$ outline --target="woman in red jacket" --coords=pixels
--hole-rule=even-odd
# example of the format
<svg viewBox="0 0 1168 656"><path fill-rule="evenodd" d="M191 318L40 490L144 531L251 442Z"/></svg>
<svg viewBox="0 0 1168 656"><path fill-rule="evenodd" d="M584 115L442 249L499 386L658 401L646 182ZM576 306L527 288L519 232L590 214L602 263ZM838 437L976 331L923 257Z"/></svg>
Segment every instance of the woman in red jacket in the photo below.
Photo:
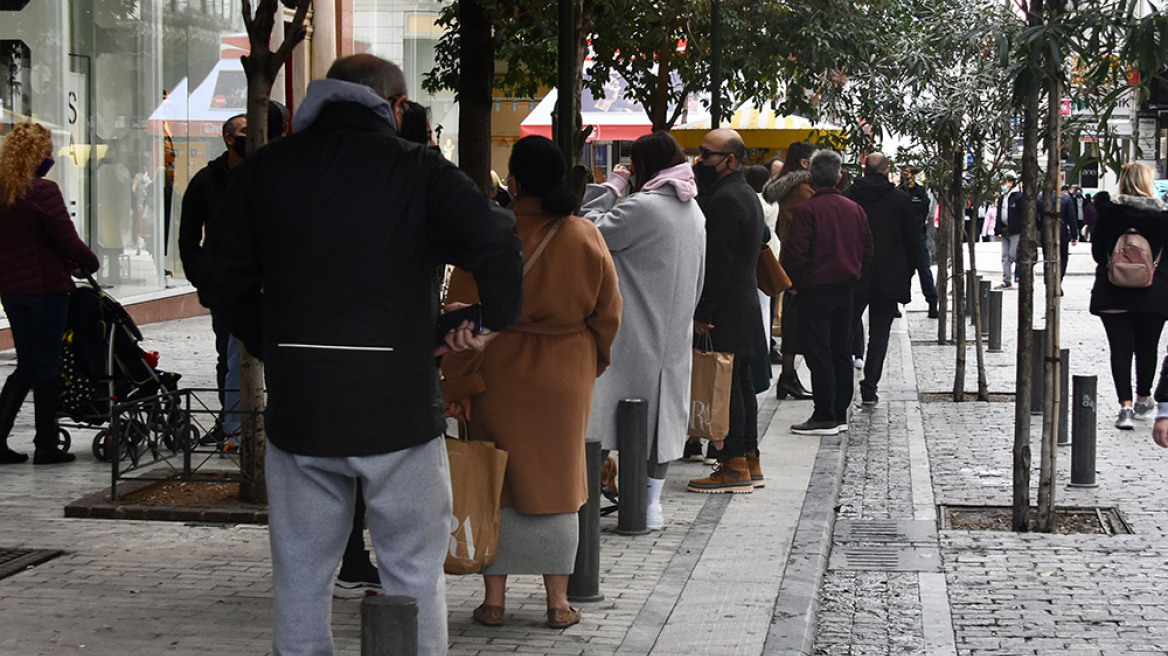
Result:
<svg viewBox="0 0 1168 656"><path fill-rule="evenodd" d="M61 341L65 328L69 293L74 287L71 277L91 274L99 268L98 259L77 235L58 186L43 177L53 165L51 133L45 128L30 121L17 125L0 146L0 302L8 319L16 349L17 365L0 392L0 465L26 462L27 456L9 449L6 440L30 388L34 391L35 413L34 464L55 464L73 461L76 457L59 449L57 434L57 380Z"/></svg>

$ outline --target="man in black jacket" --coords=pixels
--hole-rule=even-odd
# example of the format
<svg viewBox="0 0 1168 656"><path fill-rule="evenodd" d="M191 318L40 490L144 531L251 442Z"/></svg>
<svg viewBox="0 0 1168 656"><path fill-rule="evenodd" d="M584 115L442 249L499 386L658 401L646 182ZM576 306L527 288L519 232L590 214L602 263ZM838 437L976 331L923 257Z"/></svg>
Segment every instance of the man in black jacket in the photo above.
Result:
<svg viewBox="0 0 1168 656"><path fill-rule="evenodd" d="M435 350L436 298L434 266L449 262L472 273L480 291L483 329L496 333L517 320L522 304L521 245L512 214L494 205L467 176L430 149L397 137L406 95L404 74L392 63L364 53L335 61L325 79L312 82L293 122L294 134L251 154L235 174L207 234L200 295L204 303L222 313L233 333L264 360L268 395L266 469L273 568L273 647L276 654L331 654L330 585L352 523L356 480L360 480L370 517L369 527L386 594L411 596L418 600L419 655L445 655L447 642L443 564L450 537L451 498L442 404L433 358L449 349L483 348L490 335L476 336L467 322L446 335L444 344Z"/></svg>
<svg viewBox="0 0 1168 656"><path fill-rule="evenodd" d="M866 264L856 291L854 314L857 319L869 308L869 338L863 378L860 383L861 403L866 406L875 405L878 399L877 391L889 342L891 325L899 303L908 303L910 299L911 279L919 255L918 218L911 197L905 192L896 188L889 180L889 159L877 151L866 158L863 177L846 190L844 195L857 203L866 213L875 249L875 258Z"/></svg>
<svg viewBox="0 0 1168 656"><path fill-rule="evenodd" d="M1001 285L994 287L998 289L1011 289L1015 280L1014 273L1018 257L1018 251L1022 226L1021 203L1021 192L1015 188L1016 178L1013 173L1007 173L999 196L996 202L997 216L994 233L1000 238L1002 246L1002 264L1003 276Z"/></svg>
<svg viewBox="0 0 1168 656"><path fill-rule="evenodd" d="M757 287L756 268L765 230L762 208L757 195L746 181L742 162L746 153L745 144L734 130L720 129L706 133L695 170L699 186L699 201L706 217L707 242L704 285L695 313L695 329L701 342L708 335L715 351L734 353L730 406L730 427L719 456L720 466L708 477L690 480L687 490L695 492L714 493L748 493L765 484L758 460L757 405L750 365L751 359L767 351Z"/></svg>
<svg viewBox="0 0 1168 656"><path fill-rule="evenodd" d="M928 318L938 318L938 295L931 267L931 259L928 244L928 225L930 218L929 210L931 203L928 193L925 188L916 182L916 171L912 168L904 168L901 175L901 188L910 196L914 214L919 220L918 255L915 264L922 293L928 304Z"/></svg>

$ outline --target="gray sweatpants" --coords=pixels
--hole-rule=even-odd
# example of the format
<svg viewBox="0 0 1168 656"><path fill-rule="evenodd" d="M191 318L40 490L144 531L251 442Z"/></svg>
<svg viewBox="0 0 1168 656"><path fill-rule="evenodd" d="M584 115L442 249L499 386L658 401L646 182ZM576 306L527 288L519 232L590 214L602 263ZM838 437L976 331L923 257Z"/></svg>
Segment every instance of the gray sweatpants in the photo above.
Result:
<svg viewBox="0 0 1168 656"><path fill-rule="evenodd" d="M356 481L360 478L369 516L369 527L385 595L406 595L418 600L418 656L442 656L447 653L448 637L443 564L449 540L449 525L452 512L449 467L444 440L434 439L411 449L367 457L315 457L289 454L269 442L265 457L274 591L273 616L273 646L275 656L333 656L331 625L333 579L352 526Z"/></svg>

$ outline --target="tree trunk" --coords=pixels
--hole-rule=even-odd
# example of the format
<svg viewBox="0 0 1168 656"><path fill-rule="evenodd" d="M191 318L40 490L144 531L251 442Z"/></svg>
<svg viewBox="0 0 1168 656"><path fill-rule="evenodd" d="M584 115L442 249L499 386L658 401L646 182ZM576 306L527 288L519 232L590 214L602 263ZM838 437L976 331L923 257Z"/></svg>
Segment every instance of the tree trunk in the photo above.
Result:
<svg viewBox="0 0 1168 656"><path fill-rule="evenodd" d="M1023 104L1022 211L1022 229L1019 247L1019 286L1015 398L1015 416L1013 458L1013 529L1019 532L1029 532L1030 467L1031 463L1030 434L1031 420L1030 416L1031 362L1033 347L1033 274L1035 251L1035 221L1036 189L1038 181L1038 127L1040 107L1039 88L1033 87L1026 90ZM1041 26L1042 0L1031 0L1028 24L1032 27ZM1029 66L1036 70L1041 67L1041 54L1036 47L1031 46L1029 54Z"/></svg>
<svg viewBox="0 0 1168 656"><path fill-rule="evenodd" d="M955 360L955 372L953 388L953 402L963 402L967 359L966 308L966 287L973 282L967 279L960 242L963 231L964 204L962 190L964 155L961 140L956 140L949 154L952 172L949 188L946 193L950 228L949 232L953 239L954 318Z"/></svg>
<svg viewBox="0 0 1168 656"><path fill-rule="evenodd" d="M1055 482L1057 453L1056 445L1060 422L1063 421L1061 384L1060 339L1059 335L1061 284L1061 223L1058 188L1061 117L1060 113L1061 87L1059 75L1060 62L1053 61L1047 56L1047 79L1047 171L1044 187L1043 220L1045 251L1044 278L1046 297L1043 417L1040 467L1036 521L1036 529L1041 532L1052 532L1055 506Z"/></svg>
<svg viewBox="0 0 1168 656"><path fill-rule="evenodd" d="M494 50L491 24L479 3L474 0L459 0L459 76L457 97L459 105L459 166L484 192L491 193L493 185L490 175L491 165L491 139L492 89L494 81Z"/></svg>
<svg viewBox="0 0 1168 656"><path fill-rule="evenodd" d="M277 0L260 0L253 18L250 0L241 0L244 21L250 42L250 53L240 58L248 83L247 115L248 119L247 150L251 153L268 142L267 121L270 92L280 70L292 51L306 36L304 21L312 0L300 0L292 25L283 42L275 53L269 48L279 6ZM248 353L246 348L240 344L240 408L243 414L240 457L240 464L243 477L239 495L242 502L267 503L264 465L266 437L263 415L266 400L264 382L263 364Z"/></svg>
<svg viewBox="0 0 1168 656"><path fill-rule="evenodd" d="M978 375L978 393L977 400L984 402L989 401L987 373L985 366L985 347L981 328L984 315L989 309L982 306L979 286L978 302L974 304L972 309L974 330L976 360ZM976 221L971 221L967 237L970 262L969 269L973 278L979 280L976 258L976 246L979 238L976 227ZM975 145L975 166L980 168L980 157L976 154L978 150Z"/></svg>

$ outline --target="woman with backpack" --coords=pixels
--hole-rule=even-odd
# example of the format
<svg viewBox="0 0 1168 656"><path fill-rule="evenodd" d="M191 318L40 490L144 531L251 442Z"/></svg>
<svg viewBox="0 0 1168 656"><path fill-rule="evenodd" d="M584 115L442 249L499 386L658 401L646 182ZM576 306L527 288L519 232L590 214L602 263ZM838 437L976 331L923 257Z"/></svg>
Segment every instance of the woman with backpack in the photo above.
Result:
<svg viewBox="0 0 1168 656"><path fill-rule="evenodd" d="M1158 268L1160 256L1168 239L1168 205L1154 196L1152 169L1134 161L1124 166L1119 180L1118 195L1097 205L1099 219L1091 240L1092 254L1097 266L1089 311L1101 318L1108 338L1112 373L1120 406L1115 426L1124 430L1134 430L1134 420L1153 416L1157 404L1151 399L1152 385L1156 371L1159 339L1168 313L1168 276ZM1132 356L1136 362L1136 386L1134 400L1132 392Z"/></svg>

